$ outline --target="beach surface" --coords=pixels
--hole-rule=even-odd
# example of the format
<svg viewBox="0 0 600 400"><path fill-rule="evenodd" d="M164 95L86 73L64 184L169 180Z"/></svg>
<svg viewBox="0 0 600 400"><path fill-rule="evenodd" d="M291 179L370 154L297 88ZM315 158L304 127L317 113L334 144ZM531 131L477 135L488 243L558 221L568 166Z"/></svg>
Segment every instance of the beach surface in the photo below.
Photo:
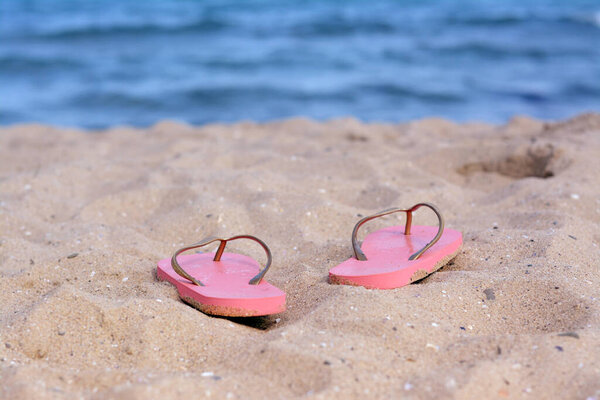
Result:
<svg viewBox="0 0 600 400"><path fill-rule="evenodd" d="M248 122L196 127L164 121L146 129L119 127L96 133L34 125L0 128L0 399L296 398L489 398L600 398L600 115L588 114L556 123L517 117L502 126L431 119L396 125L366 124L349 118L322 123L299 119L261 124ZM156 264L179 248L211 235L229 235L254 234L270 245L274 259L266 280L287 292L287 312L270 317L245 320L210 317L183 303L172 285L156 280ZM351 256L350 233L359 218L389 207L409 207L418 202L436 203L446 219L446 226L463 232L464 244L454 261L420 282L399 289L379 291L327 283L328 270ZM237 241L227 247L264 263L264 254L257 244ZM362 234L404 221L394 216L369 223ZM422 209L414 215L414 224L436 224L434 214Z"/></svg>

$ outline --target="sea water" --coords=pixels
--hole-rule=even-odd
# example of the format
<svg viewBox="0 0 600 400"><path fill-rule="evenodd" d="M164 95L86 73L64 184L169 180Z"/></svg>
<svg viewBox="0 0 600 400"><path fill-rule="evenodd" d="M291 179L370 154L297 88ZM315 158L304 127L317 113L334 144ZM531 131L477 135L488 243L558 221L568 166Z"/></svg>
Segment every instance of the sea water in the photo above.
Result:
<svg viewBox="0 0 600 400"><path fill-rule="evenodd" d="M501 122L518 113L546 119L565 118L580 112L600 110L600 1L466 0L375 1L225 0L203 1L179 0L0 0L0 124L36 122L96 129L119 124L145 126L166 118L195 123L247 120L263 121L299 116L321 119L351 116L367 121L402 121L436 115L460 121L473 120Z"/></svg>

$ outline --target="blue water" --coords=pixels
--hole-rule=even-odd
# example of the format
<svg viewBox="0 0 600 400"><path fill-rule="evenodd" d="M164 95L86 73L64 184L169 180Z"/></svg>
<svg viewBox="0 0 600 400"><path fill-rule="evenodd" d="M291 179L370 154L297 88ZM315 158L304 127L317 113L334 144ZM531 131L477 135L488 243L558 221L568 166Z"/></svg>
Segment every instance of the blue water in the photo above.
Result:
<svg viewBox="0 0 600 400"><path fill-rule="evenodd" d="M68 126L100 128L118 124L145 126L167 118L196 123L250 119L261 121L304 115L319 119L351 115L367 121L402 121L434 115L459 120L503 121L518 113L548 119L564 118L584 111L600 111L600 1L461 0L381 1L306 1L264 0L260 1L122 0L0 0L0 125L32 121Z"/></svg>

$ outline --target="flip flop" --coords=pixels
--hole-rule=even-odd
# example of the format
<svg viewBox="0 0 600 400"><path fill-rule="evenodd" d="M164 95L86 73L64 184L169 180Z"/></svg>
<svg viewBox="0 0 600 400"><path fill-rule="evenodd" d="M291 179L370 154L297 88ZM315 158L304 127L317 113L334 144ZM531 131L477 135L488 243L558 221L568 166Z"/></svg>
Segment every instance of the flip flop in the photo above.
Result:
<svg viewBox="0 0 600 400"><path fill-rule="evenodd" d="M166 280L175 285L182 300L207 314L223 316L238 317L261 316L279 313L285 311L285 293L263 279L272 262L272 256L268 246L261 240L251 235L239 235L227 239L217 238L209 238L176 251L172 258L160 260L157 267L157 276L159 280ZM260 243L267 255L267 263L262 271L257 261L247 256L234 253L224 253L227 242L239 239L250 239ZM218 241L220 245L215 253L202 253L179 256L183 252L208 245Z"/></svg>
<svg viewBox="0 0 600 400"><path fill-rule="evenodd" d="M352 242L354 257L349 259L333 268L329 271L329 279L331 283L361 286L372 289L390 289L402 287L427 276L443 266L456 256L462 243L462 233L452 229L444 229L444 220L439 211L434 205L427 203L420 203L406 210L396 208L385 210L362 219L355 225L352 235ZM405 227L395 226L382 229L369 234L364 240L361 248L357 240L357 234L360 227L370 220L397 212L405 212L407 216ZM438 218L439 226L412 226L412 213L423 206L433 209ZM433 236L433 240L428 239Z"/></svg>

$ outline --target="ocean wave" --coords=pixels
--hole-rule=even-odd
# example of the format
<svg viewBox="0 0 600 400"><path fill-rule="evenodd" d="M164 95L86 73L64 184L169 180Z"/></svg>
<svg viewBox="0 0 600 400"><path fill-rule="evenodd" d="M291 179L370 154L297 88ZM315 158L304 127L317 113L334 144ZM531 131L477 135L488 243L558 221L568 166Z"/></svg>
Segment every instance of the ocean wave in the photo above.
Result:
<svg viewBox="0 0 600 400"><path fill-rule="evenodd" d="M555 12L538 12L532 11L514 12L507 13L491 14L459 14L447 16L440 22L452 25L457 25L498 28L499 27L512 27L516 25L539 23L561 23L581 25L593 25L600 26L600 11L585 13L580 12L576 13L570 12L559 13Z"/></svg>
<svg viewBox="0 0 600 400"><path fill-rule="evenodd" d="M382 95L399 99L411 99L428 102L451 103L457 103L465 100L463 96L456 93L445 91L430 91L413 87L404 86L388 82L377 84L362 84L355 87L355 91L362 94Z"/></svg>
<svg viewBox="0 0 600 400"><path fill-rule="evenodd" d="M499 59L500 58L528 58L534 60L540 60L552 57L579 56L585 56L585 52L572 48L568 49L552 47L529 47L507 46L485 42L467 41L449 45L433 44L423 45L422 49L438 54L446 54L454 56L475 56Z"/></svg>
<svg viewBox="0 0 600 400"><path fill-rule="evenodd" d="M6 54L0 56L0 73L23 74L53 72L71 72L76 70L85 68L85 65L79 61L69 58L46 56L37 56L18 54Z"/></svg>
<svg viewBox="0 0 600 400"><path fill-rule="evenodd" d="M366 33L371 34L377 33L384 34L394 33L397 29L396 25L384 20L379 19L367 20L356 20L337 17L331 17L324 19L320 19L294 25L290 30L291 34L297 36L325 36L329 37L353 35Z"/></svg>
<svg viewBox="0 0 600 400"><path fill-rule="evenodd" d="M344 86L343 88L327 90L303 90L294 88L270 85L198 87L190 88L172 89L159 94L138 94L125 90L119 90L100 92L85 91L69 98L66 103L73 106L89 108L111 108L132 107L142 109L164 109L175 108L179 105L198 105L216 107L225 105L244 104L250 99L276 99L291 102L321 102L325 101L340 102L356 101L367 96L394 98L400 100L414 100L438 103L457 103L465 100L461 94L445 91L434 91L412 88L390 83L362 84Z"/></svg>
<svg viewBox="0 0 600 400"><path fill-rule="evenodd" d="M460 25L475 26L506 26L524 23L531 21L531 16L523 13L517 14L513 13L511 14L488 14L472 15L458 14L449 16L443 19L444 23Z"/></svg>
<svg viewBox="0 0 600 400"><path fill-rule="evenodd" d="M352 62L343 59L338 56L325 54L317 54L310 56L298 54L290 50L274 50L258 57L241 57L237 55L230 55L219 57L208 58L186 57L185 62L190 65L197 66L201 66L210 70L219 71L238 71L246 73L253 71L285 68L297 70L303 68L316 68L320 69L327 68L338 71L349 70L353 68Z"/></svg>
<svg viewBox="0 0 600 400"><path fill-rule="evenodd" d="M600 85L589 82L579 82L568 84L563 86L560 92L561 96L570 96L580 98L583 96L587 97L594 98L600 97Z"/></svg>
<svg viewBox="0 0 600 400"><path fill-rule="evenodd" d="M481 82L479 84L475 84L474 87L477 87L478 92L492 95L496 97L504 98L502 101L516 100L523 102L534 104L538 104L550 101L554 95L551 91L532 88L521 85L512 85L511 87L508 81L506 85L498 85Z"/></svg>
<svg viewBox="0 0 600 400"><path fill-rule="evenodd" d="M66 106L81 108L87 108L112 109L133 108L147 110L159 109L165 107L165 101L157 97L155 98L146 94L135 94L124 91L107 91L103 92L99 91L87 90L71 96L61 102Z"/></svg>
<svg viewBox="0 0 600 400"><path fill-rule="evenodd" d="M79 26L73 26L61 27L48 30L41 30L22 33L15 35L20 38L70 39L97 39L103 37L136 36L145 35L193 33L216 33L233 26L230 23L221 19L211 17L207 17L188 22L176 23L161 23L155 22L137 23L133 22L125 23L116 23L100 25L94 24Z"/></svg>
<svg viewBox="0 0 600 400"><path fill-rule="evenodd" d="M232 103L244 102L250 99L266 98L281 99L287 101L310 101L325 100L332 101L336 100L347 101L353 95L345 91L325 91L292 89L282 87L262 85L246 86L202 87L184 90L177 92L171 92L169 96L175 98L180 97L185 101L190 101L202 103Z"/></svg>

